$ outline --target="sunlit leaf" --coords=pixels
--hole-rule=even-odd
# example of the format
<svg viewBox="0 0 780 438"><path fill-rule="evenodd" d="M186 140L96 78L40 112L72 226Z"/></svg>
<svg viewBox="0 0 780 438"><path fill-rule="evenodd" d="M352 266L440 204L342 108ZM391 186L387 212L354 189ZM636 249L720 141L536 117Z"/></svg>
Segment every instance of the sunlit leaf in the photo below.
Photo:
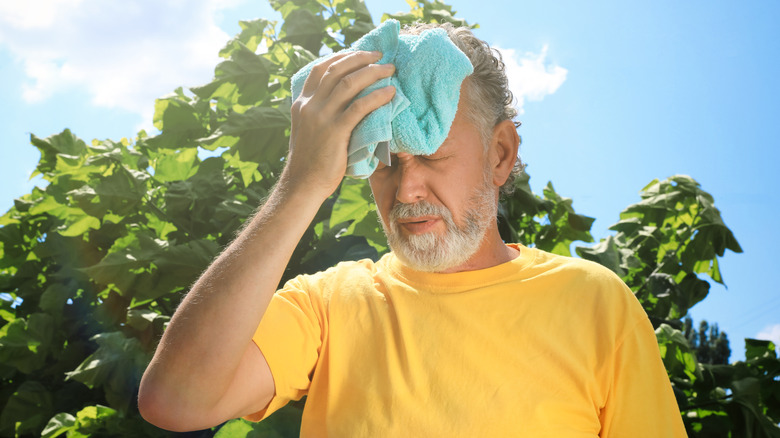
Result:
<svg viewBox="0 0 780 438"><path fill-rule="evenodd" d="M214 81L204 86L191 88L192 92L202 99L214 99L220 101L223 105L230 104L252 105L258 104L267 93L270 76L274 68L270 62L239 42L232 51L230 59L219 64L216 68Z"/></svg>
<svg viewBox="0 0 780 438"><path fill-rule="evenodd" d="M256 51L263 38L265 31L270 28L271 29L275 26L275 22L262 18L252 20L238 21L241 28L241 32L232 38L218 54L225 58L229 58L231 54L242 49L242 45L252 52Z"/></svg>
<svg viewBox="0 0 780 438"><path fill-rule="evenodd" d="M182 150L170 153L162 156L157 159L154 167L154 178L162 182L166 182L180 180L185 180L195 174L199 160L197 148L188 148Z"/></svg>
<svg viewBox="0 0 780 438"><path fill-rule="evenodd" d="M49 420L42 432L42 438L53 438L72 431L76 428L76 419L74 416L67 413L59 413Z"/></svg>

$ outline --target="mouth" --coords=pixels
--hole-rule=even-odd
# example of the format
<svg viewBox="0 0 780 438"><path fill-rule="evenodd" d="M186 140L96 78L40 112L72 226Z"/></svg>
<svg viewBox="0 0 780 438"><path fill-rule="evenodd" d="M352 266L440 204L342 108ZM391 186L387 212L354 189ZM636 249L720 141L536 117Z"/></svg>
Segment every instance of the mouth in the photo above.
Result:
<svg viewBox="0 0 780 438"><path fill-rule="evenodd" d="M397 222L404 230L412 234L420 234L432 231L432 229L442 220L438 217L434 216L425 216L421 217L414 217L398 219Z"/></svg>

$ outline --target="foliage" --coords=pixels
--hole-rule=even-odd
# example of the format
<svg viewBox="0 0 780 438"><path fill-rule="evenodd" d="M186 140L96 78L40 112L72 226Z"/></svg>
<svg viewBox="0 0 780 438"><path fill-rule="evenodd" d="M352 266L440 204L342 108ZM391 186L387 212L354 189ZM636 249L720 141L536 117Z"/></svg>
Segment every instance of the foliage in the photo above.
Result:
<svg viewBox="0 0 780 438"><path fill-rule="evenodd" d="M699 184L689 177L677 175L664 181L653 181L641 191L642 201L630 206L621 213L619 222L611 227L616 233L592 248L581 248L577 251L580 256L599 262L617 272L632 289L657 325L663 321L681 328L678 320L686 315L689 309L707 296L710 286L708 282L700 278L698 274L706 274L714 281L722 283L717 257L724 255L726 249L738 252L743 252L732 233L724 224L711 196L700 188Z"/></svg>
<svg viewBox="0 0 780 438"><path fill-rule="evenodd" d="M590 248L577 248L577 253L584 258L596 261L618 273L634 292L654 323L663 361L670 376L689 436L780 437L780 380L780 363L770 342L746 339L746 361L728 365L716 365L699 362L696 352L684 333L682 319L692 306L704 299L709 292L710 284L699 276L705 275L715 282L723 283L717 259L728 249L735 252L742 251L732 233L724 223L711 195L701 189L698 183L689 177L677 175L663 181L653 181L640 192L641 201L628 207L621 213L619 222L610 228L616 232Z"/></svg>
<svg viewBox="0 0 780 438"><path fill-rule="evenodd" d="M212 82L186 91L180 88L156 101L154 120L158 135L139 134L135 139L83 141L67 130L46 138L30 137L42 154L36 170L49 184L20 198L0 220L0 380L0 436L172 436L142 421L135 404L139 379L170 316L184 292L267 195L283 166L288 142L291 75L322 52L343 48L375 26L362 0L270 0L283 17L282 24L263 19L240 22L242 31L225 45ZM729 365L698 364L679 322L690 307L707 296L709 285L700 275L722 283L717 257L740 248L707 195L691 178L675 177L644 188L641 202L623 211L614 235L576 253L614 269L638 295L656 325L659 343L691 435L776 436L780 413L779 364L771 344L748 340L747 361ZM295 252L282 281L299 274L323 269L341 260L380 256L387 248L364 180L345 179L338 191L322 206ZM500 203L500 229L505 238L569 256L574 241L592 242L590 230L593 219L575 213L571 200L560 196L549 183L540 197L532 193L525 173L516 183L516 193ZM300 424L301 404L297 402L257 424L236 420L192 436L285 436ZM407 22L418 20L466 24L443 2L410 1L411 12L384 16Z"/></svg>

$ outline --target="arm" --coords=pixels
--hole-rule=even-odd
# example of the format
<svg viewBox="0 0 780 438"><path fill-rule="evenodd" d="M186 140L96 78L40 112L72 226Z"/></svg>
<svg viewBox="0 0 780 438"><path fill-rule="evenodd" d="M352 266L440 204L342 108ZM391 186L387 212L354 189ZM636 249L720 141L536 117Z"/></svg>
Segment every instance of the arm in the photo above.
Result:
<svg viewBox="0 0 780 438"><path fill-rule="evenodd" d="M393 66L372 64L381 58L379 53L352 52L337 55L315 67L306 81L301 95L292 106L292 127L287 165L266 202L238 236L201 276L176 311L142 379L139 394L139 410L146 420L162 428L179 431L203 429L263 409L274 394L274 383L267 363L251 339L264 313L295 247L322 203L337 187L346 172L347 146L351 132L360 120L375 109L389 102L395 93L392 87L383 88L352 102L359 92L376 81L393 74Z"/></svg>
<svg viewBox="0 0 780 438"><path fill-rule="evenodd" d="M675 399L671 384L659 354L657 340L649 320L644 318L627 333L616 352L611 387L609 391L607 405L601 413L602 430L599 437L659 437L682 438L687 436L678 405Z"/></svg>

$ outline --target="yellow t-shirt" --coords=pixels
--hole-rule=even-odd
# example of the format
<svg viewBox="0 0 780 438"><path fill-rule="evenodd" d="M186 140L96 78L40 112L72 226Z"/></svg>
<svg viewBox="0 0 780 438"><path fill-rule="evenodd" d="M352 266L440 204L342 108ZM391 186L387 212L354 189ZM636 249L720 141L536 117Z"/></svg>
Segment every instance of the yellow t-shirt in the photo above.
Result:
<svg viewBox="0 0 780 438"><path fill-rule="evenodd" d="M421 273L404 266L391 252L376 263L369 260L342 263L316 275L296 277L276 293L253 339L270 365L277 392L266 409L246 418L259 421L292 400L308 395L302 423L301 436L364 437L392 436L553 437L685 437L682 420L660 357L653 329L642 307L621 280L607 269L587 261L559 256L513 244L522 253L516 259L489 269L450 274Z"/></svg>

